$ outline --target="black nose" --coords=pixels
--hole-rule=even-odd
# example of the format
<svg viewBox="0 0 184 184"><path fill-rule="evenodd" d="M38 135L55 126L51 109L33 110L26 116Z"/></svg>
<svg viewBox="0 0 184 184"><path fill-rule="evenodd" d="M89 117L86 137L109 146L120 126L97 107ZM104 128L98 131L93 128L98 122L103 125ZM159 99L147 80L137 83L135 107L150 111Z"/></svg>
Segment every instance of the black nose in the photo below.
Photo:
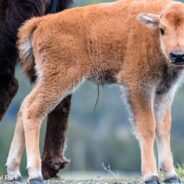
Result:
<svg viewBox="0 0 184 184"><path fill-rule="evenodd" d="M184 52L171 52L170 54L170 58L173 64L178 65L184 65Z"/></svg>

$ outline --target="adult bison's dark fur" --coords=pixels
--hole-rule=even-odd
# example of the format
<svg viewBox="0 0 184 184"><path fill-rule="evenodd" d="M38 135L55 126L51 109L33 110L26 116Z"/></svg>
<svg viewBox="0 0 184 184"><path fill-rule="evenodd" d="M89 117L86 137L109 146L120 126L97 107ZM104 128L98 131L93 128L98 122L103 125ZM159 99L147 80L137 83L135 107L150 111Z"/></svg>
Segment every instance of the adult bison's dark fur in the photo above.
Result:
<svg viewBox="0 0 184 184"><path fill-rule="evenodd" d="M16 37L18 29L22 23L31 18L35 16L41 16L48 13L56 11L60 11L66 8L73 0L54 0L50 1L46 0L0 0L0 120L1 120L18 89L18 82L15 76L15 67L18 56L16 45ZM48 124L43 154L43 176L46 178L54 177L60 169L64 167L67 161L64 157L64 152L65 134L67 126L67 121L70 108L70 103L71 97L67 97L54 111L49 114L48 119ZM29 76L29 78L35 79L34 73L32 73L33 76Z"/></svg>

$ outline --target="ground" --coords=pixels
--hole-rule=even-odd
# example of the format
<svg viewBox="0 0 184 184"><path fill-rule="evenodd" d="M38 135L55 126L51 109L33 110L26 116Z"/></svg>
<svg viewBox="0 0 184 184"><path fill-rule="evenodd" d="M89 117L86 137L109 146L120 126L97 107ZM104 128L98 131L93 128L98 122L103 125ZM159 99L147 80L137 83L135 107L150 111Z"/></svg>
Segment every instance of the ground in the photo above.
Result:
<svg viewBox="0 0 184 184"><path fill-rule="evenodd" d="M132 177L124 179L122 179L126 177L123 177L117 178L117 176L112 174L114 173L112 171L111 175L112 173L111 177L105 178L99 176L99 178L95 179L90 179L88 177L95 178L97 177L91 175L90 176L85 175L87 179L82 180L76 179L68 180L70 179L55 179L47 181L45 181L45 184L143 184L140 177L134 178L136 177ZM184 166L179 166L176 168L177 174L181 177L179 178L183 178L182 181L183 184L184 184ZM0 180L0 184L27 184L26 179L25 181L20 183L16 182L12 183L3 181ZM66 178L70 178L70 175L65 175ZM163 174L160 174L160 177L163 178ZM79 178L75 176L74 178ZM81 174L80 177L81 179Z"/></svg>
<svg viewBox="0 0 184 184"><path fill-rule="evenodd" d="M142 182L134 180L126 181L122 179L103 179L105 180L101 179L93 180L94 179L88 180L65 180L59 179L61 180L54 180L46 181L45 184L143 184ZM12 183L1 181L0 180L0 184L29 184L26 182L22 182L20 183L16 182ZM184 184L183 181L182 183Z"/></svg>
<svg viewBox="0 0 184 184"><path fill-rule="evenodd" d="M99 180L101 181L95 180L87 180L79 181L63 180L65 181L61 180L57 180L59 181L48 181L44 183L47 184L143 184L139 182L128 182L122 181L122 183L119 179L119 181L112 181L114 180L109 181L105 181ZM0 184L27 184L26 182L16 183L18 182L10 183L4 182L0 182Z"/></svg>

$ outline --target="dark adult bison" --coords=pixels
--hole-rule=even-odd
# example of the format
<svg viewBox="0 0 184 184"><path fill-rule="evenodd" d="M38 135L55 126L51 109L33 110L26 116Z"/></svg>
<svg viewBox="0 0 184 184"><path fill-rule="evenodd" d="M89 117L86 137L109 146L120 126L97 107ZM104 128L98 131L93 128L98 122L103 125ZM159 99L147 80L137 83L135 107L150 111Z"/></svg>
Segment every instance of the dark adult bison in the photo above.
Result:
<svg viewBox="0 0 184 184"><path fill-rule="evenodd" d="M71 0L13 0L1 0L0 3L0 120L1 120L13 98L18 90L18 82L15 76L15 68L18 57L16 46L16 41L18 29L22 24L24 22L32 17L45 15L45 14L57 12L63 10L73 1ZM64 145L66 125L67 121L70 103L70 96L65 101L56 107L48 116L48 124L45 144L43 154L43 176L46 178L52 177L56 175L60 168L64 167L67 161L64 157ZM35 76L34 72L30 72L29 75L31 82L34 82ZM56 130L54 135L52 129Z"/></svg>

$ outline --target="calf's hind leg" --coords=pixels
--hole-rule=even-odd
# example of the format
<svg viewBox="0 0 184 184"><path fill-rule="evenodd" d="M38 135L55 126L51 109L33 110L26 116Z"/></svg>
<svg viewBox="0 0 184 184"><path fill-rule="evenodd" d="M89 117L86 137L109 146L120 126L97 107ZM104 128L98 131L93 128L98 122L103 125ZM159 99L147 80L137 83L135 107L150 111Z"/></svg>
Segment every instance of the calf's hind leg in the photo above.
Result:
<svg viewBox="0 0 184 184"><path fill-rule="evenodd" d="M80 77L73 72L72 71L72 76L71 74L67 75L69 73L65 73L65 75L54 76L54 80L52 77L50 79L48 76L46 81L43 75L42 81L41 81L37 84L36 91L37 95L36 96L32 102L30 106L26 104L29 104L29 100L25 99L26 103L25 107L23 111L23 123L25 135L26 148L27 156L27 164L30 182L33 183L36 181L40 183L42 183L41 162L39 148L39 136L40 132L41 122L46 115L57 106L62 99L72 91L73 87L80 83L82 77ZM29 95L32 96L32 93Z"/></svg>
<svg viewBox="0 0 184 184"><path fill-rule="evenodd" d="M14 135L10 148L7 160L6 167L7 165L7 170L8 180L11 181L17 181L21 180L21 174L19 168L20 168L20 164L24 148L25 142L24 132L23 125L23 113L22 115L23 110L25 107L25 100L24 100L21 106L17 117L17 121ZM32 94L33 100L36 94L34 89L34 93ZM30 104L27 105L30 105L32 101L32 99L29 99ZM28 99L30 96L27 97L27 98Z"/></svg>
<svg viewBox="0 0 184 184"><path fill-rule="evenodd" d="M11 181L19 181L21 180L20 165L21 160L24 148L25 141L24 137L24 133L22 120L22 116L21 109L23 108L20 108L20 110L18 114L16 126L14 135L9 152L8 158L6 163L7 169L8 180Z"/></svg>
<svg viewBox="0 0 184 184"><path fill-rule="evenodd" d="M71 95L69 95L51 112L49 113L47 123L47 128L44 146L42 157L42 172L44 179L48 179L56 176L60 169L64 168L65 166L69 161L64 157L65 145L66 134L68 123L68 119L70 111L71 99Z"/></svg>

